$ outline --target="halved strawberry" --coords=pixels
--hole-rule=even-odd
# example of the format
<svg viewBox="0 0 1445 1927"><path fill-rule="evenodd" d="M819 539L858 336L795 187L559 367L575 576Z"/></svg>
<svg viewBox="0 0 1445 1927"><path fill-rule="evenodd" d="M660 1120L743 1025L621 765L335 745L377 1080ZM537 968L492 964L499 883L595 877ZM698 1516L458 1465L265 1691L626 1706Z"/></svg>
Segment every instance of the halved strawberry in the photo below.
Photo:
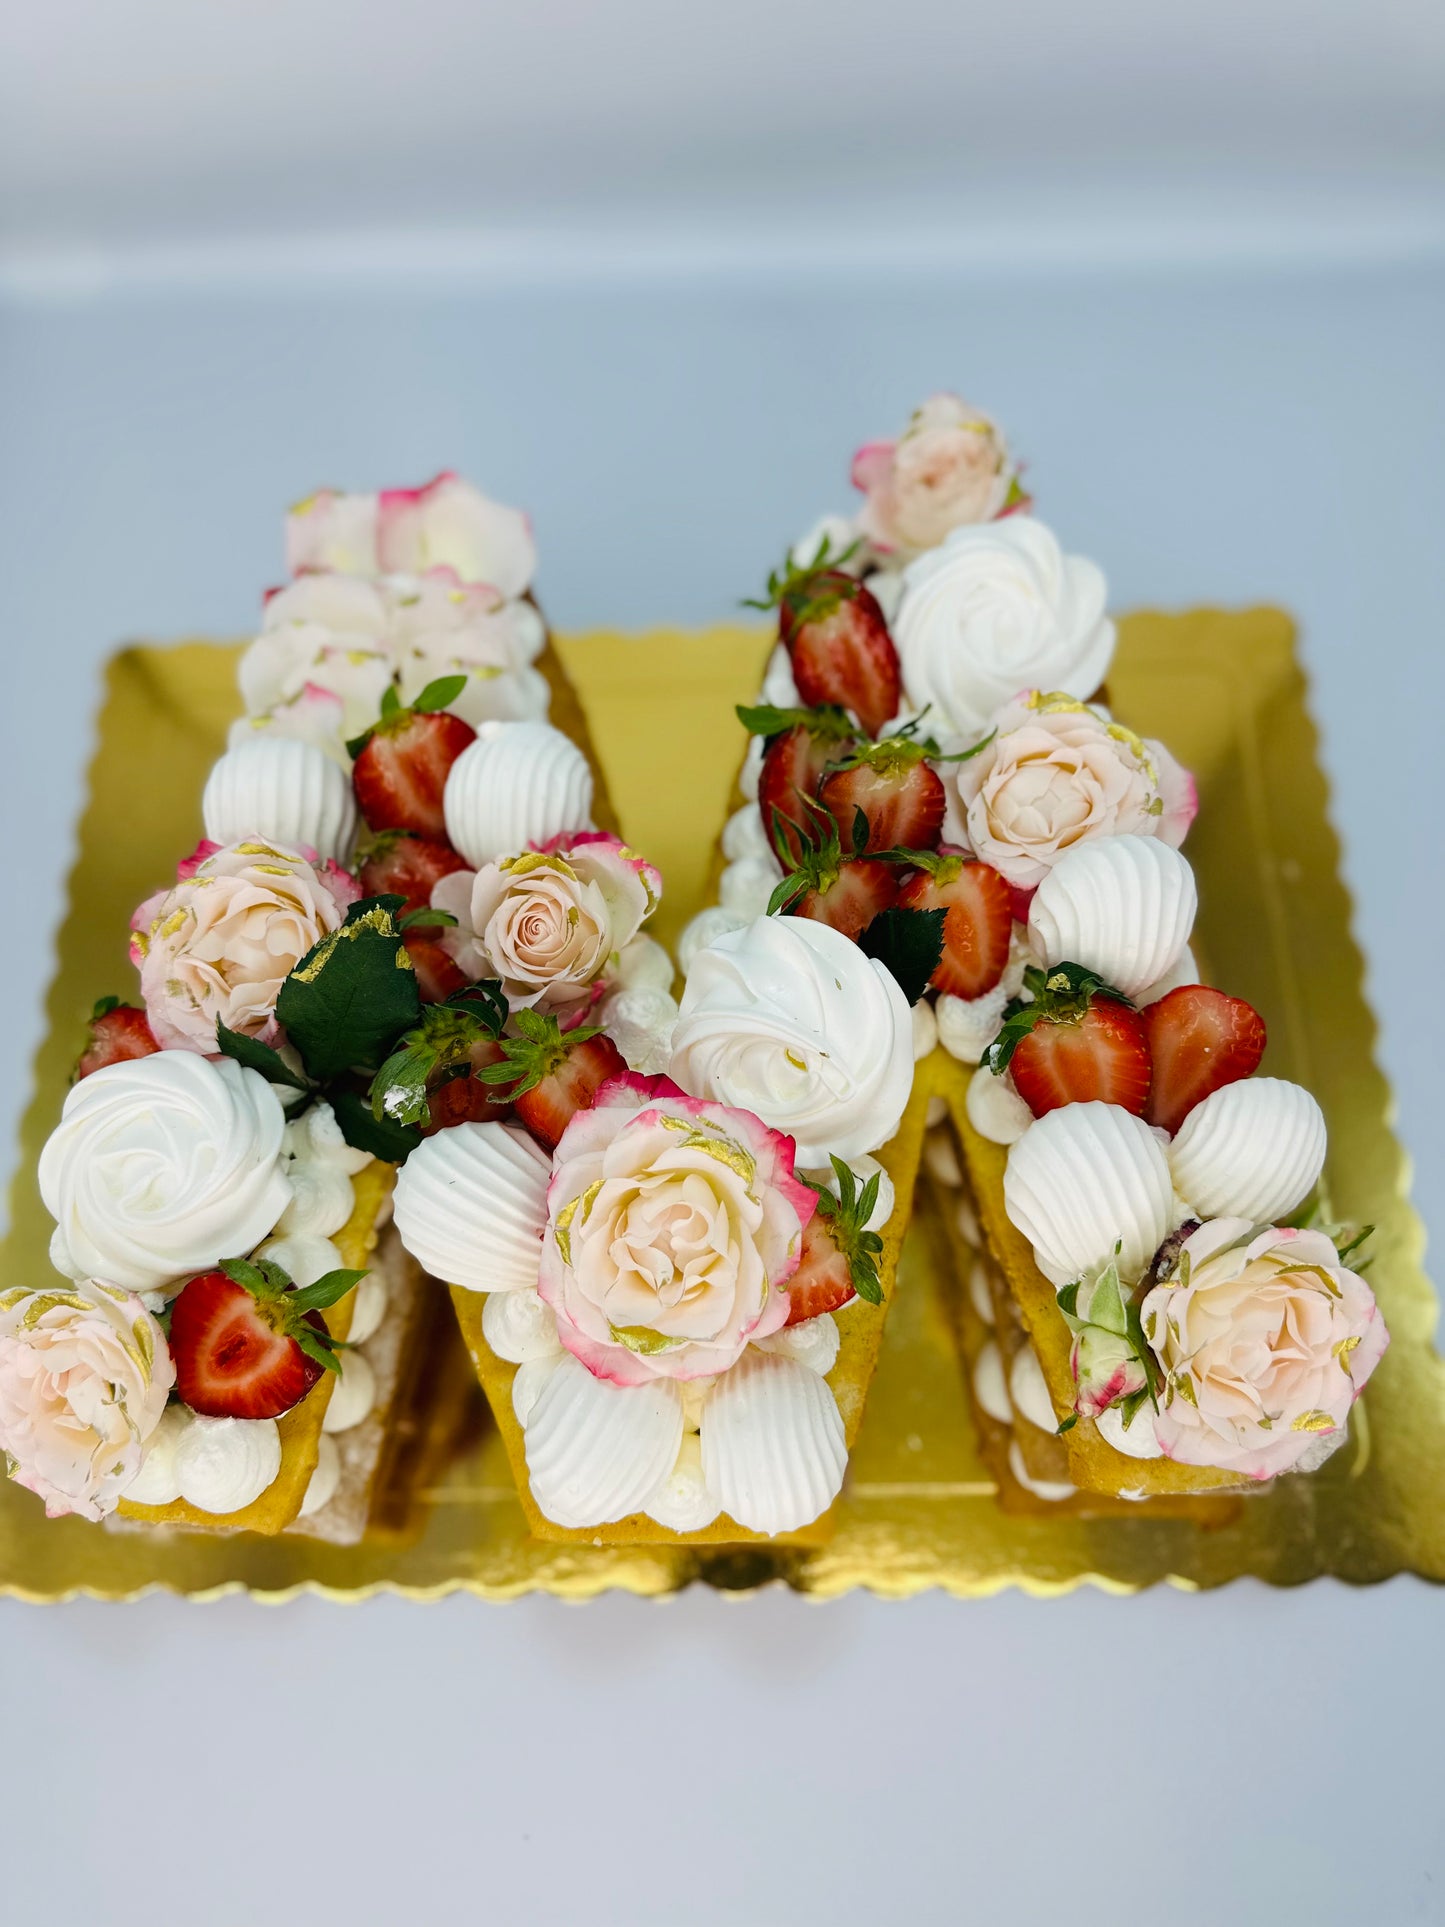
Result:
<svg viewBox="0 0 1445 1927"><path fill-rule="evenodd" d="M832 1160L839 1191L820 1185L811 1186L818 1194L818 1207L803 1231L800 1264L786 1285L790 1302L787 1327L839 1308L857 1295L874 1304L883 1302L877 1264L882 1252L882 1238L866 1228L877 1202L880 1175L874 1172L859 1194L854 1172L836 1156Z"/></svg>
<svg viewBox="0 0 1445 1927"><path fill-rule="evenodd" d="M789 561L783 571L770 577L767 598L749 606L778 608L780 639L788 649L798 694L808 705L835 704L853 712L868 733L875 736L897 713L901 691L900 663L879 603L863 584L844 570L830 565L822 553L812 564L801 568Z"/></svg>
<svg viewBox="0 0 1445 1927"><path fill-rule="evenodd" d="M785 819L797 819L805 803L815 799L828 764L846 752L856 740L856 732L841 709L824 707L815 710L787 709L761 706L738 706L737 714L751 734L762 735L768 740L759 779L758 806L769 835L777 842L776 825L782 820L782 841L795 861L801 845Z"/></svg>
<svg viewBox="0 0 1445 1927"><path fill-rule="evenodd" d="M823 806L833 815L842 837L850 837L857 812L861 809L869 825L865 854L904 848L923 851L935 849L941 836L947 798L940 776L927 760L928 746L904 735L859 747L825 775L818 793Z"/></svg>
<svg viewBox="0 0 1445 1927"><path fill-rule="evenodd" d="M1148 1121L1174 1134L1190 1111L1218 1088L1251 1075L1259 1065L1266 1045L1266 1028L1260 1015L1246 1002L1198 984L1178 987L1146 1008L1142 1014L1153 1064L1153 1083L1146 1114Z"/></svg>
<svg viewBox="0 0 1445 1927"><path fill-rule="evenodd" d="M563 1034L555 1017L524 1009L512 1013L517 1035L500 1039L503 1060L482 1068L477 1075L483 1083L505 1088L519 1119L545 1148L553 1151L576 1112L589 1108L603 1084L629 1069L615 1043L599 1028L578 1028Z"/></svg>
<svg viewBox="0 0 1445 1927"><path fill-rule="evenodd" d="M362 861L359 876L363 896L396 895L405 899L399 918L430 907L432 887L443 877L467 866L465 859L443 839L425 836L413 830L386 830L376 837Z"/></svg>
<svg viewBox="0 0 1445 1927"><path fill-rule="evenodd" d="M1068 1103L1102 1101L1142 1116L1150 1092L1151 1062L1143 1015L1094 973L1070 962L1046 971L1031 967L1024 976L1034 1001L1012 1008L999 1034L985 1054L984 1064L997 1075L1011 1069L1017 1090L1036 1117Z"/></svg>
<svg viewBox="0 0 1445 1927"><path fill-rule="evenodd" d="M903 882L898 894L899 907L920 910L945 909L943 954L930 982L941 992L969 1000L984 995L999 984L1009 960L1013 920L1011 893L1007 881L991 866L954 852L930 857L918 856L918 871Z"/></svg>
<svg viewBox="0 0 1445 1927"><path fill-rule="evenodd" d="M117 997L105 997L95 1004L89 1024L89 1042L75 1065L73 1076L76 1081L110 1064L153 1054L161 1048L151 1031L145 1010L122 1003Z"/></svg>
<svg viewBox="0 0 1445 1927"><path fill-rule="evenodd" d="M409 707L402 707L393 687L384 692L378 724L347 745L354 758L353 785L362 815L371 830L412 829L432 838L445 838L443 793L449 768L476 737L469 724L446 712L445 704L456 699L466 681L465 675L439 678L425 688Z"/></svg>
<svg viewBox="0 0 1445 1927"><path fill-rule="evenodd" d="M468 987L469 980L429 926L403 930L402 940L411 958L417 974L418 988L423 1004L442 1004Z"/></svg>
<svg viewBox="0 0 1445 1927"><path fill-rule="evenodd" d="M338 1270L299 1290L280 1266L265 1260L233 1260L188 1281L172 1305L169 1338L179 1396L191 1409L205 1416L252 1419L275 1418L298 1405L325 1371L342 1369L321 1311L334 1304L366 1274L362 1271Z"/></svg>
<svg viewBox="0 0 1445 1927"><path fill-rule="evenodd" d="M869 924L896 903L899 886L899 873L891 863L861 854L868 837L868 823L861 811L856 813L852 830L852 854L845 854L834 818L818 803L805 804L805 821L792 820L790 825L800 849L793 869L778 885L768 903L768 914L785 912L826 923L856 941ZM780 858L785 861L781 826L776 829Z"/></svg>

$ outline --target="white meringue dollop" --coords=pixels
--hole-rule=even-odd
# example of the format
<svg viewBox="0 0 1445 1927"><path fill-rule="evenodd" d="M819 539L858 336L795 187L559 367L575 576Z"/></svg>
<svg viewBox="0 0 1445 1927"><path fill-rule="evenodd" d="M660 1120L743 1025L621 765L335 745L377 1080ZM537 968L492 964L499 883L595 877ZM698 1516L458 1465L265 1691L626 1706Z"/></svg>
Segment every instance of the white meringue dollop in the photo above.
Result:
<svg viewBox="0 0 1445 1927"><path fill-rule="evenodd" d="M1191 1109L1169 1147L1168 1161L1176 1190L1200 1217L1242 1217L1261 1224L1274 1224L1300 1206L1318 1181L1326 1156L1327 1134L1323 1113L1313 1096L1299 1085L1280 1079L1253 1077L1222 1086Z"/></svg>
<svg viewBox="0 0 1445 1927"><path fill-rule="evenodd" d="M708 1488L703 1469L701 1440L695 1433L684 1433L674 1465L642 1507L648 1516L671 1531L684 1533L702 1531L715 1520L721 1509L718 1499Z"/></svg>
<svg viewBox="0 0 1445 1927"><path fill-rule="evenodd" d="M223 845L253 835L291 847L310 846L321 860L348 865L356 842L359 819L352 786L338 765L313 744L283 735L258 734L225 752L212 768L203 793L202 810L206 838Z"/></svg>
<svg viewBox="0 0 1445 1927"><path fill-rule="evenodd" d="M973 1376L974 1395L980 1408L1000 1424L1012 1426L1013 1414L1000 1348L997 1341L991 1337L981 1348L975 1361Z"/></svg>
<svg viewBox="0 0 1445 1927"><path fill-rule="evenodd" d="M331 1392L322 1423L323 1434L336 1436L352 1429L368 1417L376 1404L377 1388L374 1370L365 1353L358 1350L347 1350L341 1354L341 1369Z"/></svg>
<svg viewBox="0 0 1445 1927"><path fill-rule="evenodd" d="M847 1458L843 1422L827 1380L793 1360L750 1345L738 1362L717 1380L702 1417L702 1469L708 1489L735 1523L767 1535L800 1529L824 1513L841 1489Z"/></svg>
<svg viewBox="0 0 1445 1927"><path fill-rule="evenodd" d="M583 752L562 732L541 721L495 722L484 722L447 775L443 801L448 840L477 869L496 859L547 842L563 832L592 829L593 776Z"/></svg>
<svg viewBox="0 0 1445 1927"><path fill-rule="evenodd" d="M192 1415L175 1446L174 1473L180 1496L200 1510L222 1517L241 1510L255 1501L272 1484L280 1470L282 1454L278 1428L274 1419L249 1420Z"/></svg>
<svg viewBox="0 0 1445 1927"><path fill-rule="evenodd" d="M1159 837L1123 835L1087 841L1069 850L1049 872L1035 894L1029 912L1029 933L1046 966L1070 960L1095 971L1110 985L1132 998L1167 976L1188 944L1197 908L1196 883L1188 861Z"/></svg>
<svg viewBox="0 0 1445 1927"><path fill-rule="evenodd" d="M882 1146L896 1131L913 1084L912 1011L892 975L839 932L808 919L770 917L720 937L694 958L674 1035L670 1074L687 1093L744 1109L795 1138L799 1164L821 1167L833 1153L848 1160Z"/></svg>
<svg viewBox="0 0 1445 1927"><path fill-rule="evenodd" d="M1034 1121L1030 1107L1018 1093L1009 1074L997 1075L981 1065L973 1074L966 1092L965 1107L969 1121L980 1136L993 1143L1006 1146L1015 1144Z"/></svg>
<svg viewBox="0 0 1445 1927"><path fill-rule="evenodd" d="M560 1356L562 1349L557 1333L556 1314L533 1287L489 1293L484 1302L482 1324L483 1334L492 1351L503 1360L520 1365L530 1361Z"/></svg>
<svg viewBox="0 0 1445 1927"><path fill-rule="evenodd" d="M1130 1284L1139 1277L1177 1219L1168 1161L1158 1139L1143 1120L1117 1106L1093 1102L1064 1105L1034 1120L1010 1150L1004 1178L1005 1207L1010 1221L1028 1238L1041 1272L1058 1287L1109 1259L1118 1243L1121 1276Z"/></svg>
<svg viewBox="0 0 1445 1927"><path fill-rule="evenodd" d="M478 1291L499 1292L536 1287L552 1160L528 1133L517 1127L489 1121L463 1123L435 1133L411 1153L399 1173L394 1196L395 1223L403 1245L425 1270L443 1282Z"/></svg>

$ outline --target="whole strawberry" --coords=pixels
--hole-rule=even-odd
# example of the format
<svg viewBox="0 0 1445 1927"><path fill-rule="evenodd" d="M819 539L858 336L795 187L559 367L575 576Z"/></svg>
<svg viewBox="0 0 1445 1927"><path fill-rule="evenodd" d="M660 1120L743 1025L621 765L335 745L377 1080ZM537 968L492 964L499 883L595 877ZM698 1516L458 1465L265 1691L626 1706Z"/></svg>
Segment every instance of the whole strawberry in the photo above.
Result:
<svg viewBox="0 0 1445 1927"><path fill-rule="evenodd" d="M629 1070L615 1043L600 1028L579 1028L563 1033L555 1017L524 1008L511 1014L517 1035L501 1037L502 1059L477 1072L482 1083L505 1089L520 1121L547 1150L554 1150L574 1115L590 1107L603 1084Z"/></svg>
<svg viewBox="0 0 1445 1927"><path fill-rule="evenodd" d="M113 1063L134 1059L157 1052L161 1048L151 1031L145 1010L122 1003L117 997L105 997L95 1004L89 1024L89 1042L75 1065L73 1077L77 1081Z"/></svg>
<svg viewBox="0 0 1445 1927"><path fill-rule="evenodd" d="M172 1305L169 1338L178 1395L189 1408L205 1416L250 1419L277 1418L299 1403L324 1373L342 1369L322 1313L353 1288L365 1272L337 1269L299 1290L281 1267L266 1259L225 1261L218 1269L190 1278Z"/></svg>
<svg viewBox="0 0 1445 1927"><path fill-rule="evenodd" d="M401 705L393 687L384 692L378 723L347 745L355 760L352 776L358 807L372 831L407 829L445 841L443 794L450 767L475 738L475 730L445 709L465 687L465 675L434 680L407 708Z"/></svg>
<svg viewBox="0 0 1445 1927"><path fill-rule="evenodd" d="M900 662L879 603L864 585L829 559L826 542L810 566L800 567L790 561L770 578L767 597L748 606L778 609L780 639L788 650L797 691L806 705L836 705L852 712L870 736L875 736L897 714L901 692Z"/></svg>
<svg viewBox="0 0 1445 1927"><path fill-rule="evenodd" d="M1033 1001L1012 1007L999 1034L984 1055L984 1064L998 1076L1009 1069L1018 1092L1036 1117L1066 1104L1100 1101L1142 1116L1150 1094L1151 1059L1144 1017L1122 994L1078 964L1064 963L1047 970L1029 968L1024 978Z"/></svg>

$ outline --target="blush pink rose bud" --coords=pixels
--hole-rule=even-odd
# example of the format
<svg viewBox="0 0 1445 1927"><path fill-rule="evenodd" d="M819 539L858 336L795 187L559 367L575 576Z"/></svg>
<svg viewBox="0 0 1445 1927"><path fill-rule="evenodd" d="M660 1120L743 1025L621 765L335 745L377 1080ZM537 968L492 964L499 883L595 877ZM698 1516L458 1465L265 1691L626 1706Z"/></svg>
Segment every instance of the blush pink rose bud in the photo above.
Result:
<svg viewBox="0 0 1445 1927"><path fill-rule="evenodd" d="M992 718L993 738L975 757L945 767L945 785L952 790L952 827L973 854L997 869L1017 890L1035 889L1061 855L1083 842L1101 836L1153 834L1175 849L1181 845L1198 807L1194 781L1160 742L1143 739L1112 720L1106 711L1057 692L1027 691L1007 704Z"/></svg>
<svg viewBox="0 0 1445 1927"><path fill-rule="evenodd" d="M1343 1266L1330 1239L1319 1231L1253 1226L1243 1219L1217 1219L1202 1224L1183 1244L1172 1276L1149 1292L1141 1308L1143 1331L1165 1374L1155 1429L1163 1454L1184 1463L1223 1468L1259 1481L1291 1469L1323 1439L1338 1433L1390 1340L1366 1281Z"/></svg>
<svg viewBox="0 0 1445 1927"><path fill-rule="evenodd" d="M354 877L331 862L319 866L315 854L257 840L204 847L180 866L178 884L141 904L132 920L131 954L140 971L142 993L152 1031L161 1046L215 1054L218 1020L232 1030L274 1041L275 1005L285 978L321 937L340 926L360 891Z"/></svg>
<svg viewBox="0 0 1445 1927"><path fill-rule="evenodd" d="M942 392L931 397L914 414L899 440L867 444L853 457L852 480L867 497L858 524L873 546L883 554L911 557L939 545L956 527L991 520L1008 510L1025 507L1029 504L1001 432L991 419L955 395Z"/></svg>
<svg viewBox="0 0 1445 1927"><path fill-rule="evenodd" d="M485 865L479 872L454 872L434 886L432 904L457 918L457 928L443 939L461 969L473 978L496 976L511 1006L558 1011L589 1000L662 898L661 873L612 835L586 832L556 839L546 849L525 851Z"/></svg>
<svg viewBox="0 0 1445 1927"><path fill-rule="evenodd" d="M0 1443L12 1480L40 1496L50 1517L74 1513L96 1522L111 1511L141 1468L144 1444L159 1423L176 1374L162 1328L134 1295L95 1280L0 1291Z"/></svg>
<svg viewBox="0 0 1445 1927"><path fill-rule="evenodd" d="M786 1282L799 1264L803 1229L816 1207L816 1194L794 1177L794 1143L746 1112L685 1096L669 1079L628 1076L604 1085L593 1107L574 1115L555 1151L539 1280L540 1295L555 1309L559 1339L595 1376L626 1386L660 1377L688 1379L712 1377L736 1363L749 1343L780 1330L789 1316Z"/></svg>
<svg viewBox="0 0 1445 1927"><path fill-rule="evenodd" d="M1076 1387L1075 1410L1082 1417L1095 1418L1112 1406L1147 1390L1146 1368L1129 1333L1125 1297L1116 1262L1112 1261L1059 1293L1060 1306L1073 1337L1070 1364Z"/></svg>

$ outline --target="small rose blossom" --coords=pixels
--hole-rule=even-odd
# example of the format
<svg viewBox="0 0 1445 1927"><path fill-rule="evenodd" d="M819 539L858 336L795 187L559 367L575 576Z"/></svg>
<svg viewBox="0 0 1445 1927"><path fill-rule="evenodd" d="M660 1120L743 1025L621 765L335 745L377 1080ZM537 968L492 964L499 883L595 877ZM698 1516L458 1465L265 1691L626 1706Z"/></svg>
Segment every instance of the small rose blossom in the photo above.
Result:
<svg viewBox="0 0 1445 1927"><path fill-rule="evenodd" d="M1338 1431L1388 1345L1389 1336L1367 1283L1341 1264L1331 1240L1319 1231L1253 1227L1244 1219L1219 1219L1205 1222L1184 1241L1173 1276L1150 1291L1141 1308L1142 1328L1166 1376L1154 1429L1164 1454L1183 1463L1223 1468L1259 1481L1289 1470L1322 1439Z"/></svg>
<svg viewBox="0 0 1445 1927"><path fill-rule="evenodd" d="M1019 486L1016 467L995 422L955 395L943 393L932 396L914 414L900 439L867 444L853 457L852 482L867 496L858 525L880 554L910 557L937 546L955 527L994 519L1007 509L1027 506L1028 499Z"/></svg>
<svg viewBox="0 0 1445 1927"><path fill-rule="evenodd" d="M1124 1293L1116 1260L1112 1258L1060 1294L1060 1305L1073 1338L1069 1363L1075 1386L1075 1410L1080 1416L1095 1418L1112 1406L1148 1388L1144 1365L1129 1335Z"/></svg>
<svg viewBox="0 0 1445 1927"><path fill-rule="evenodd" d="M141 974L141 987L152 1032L164 1048L183 1048L210 1055L217 1050L217 1020L232 1030L274 1042L276 1001L285 978L320 938L344 923L346 908L361 895L354 877L331 862L317 864L314 853L260 841L245 841L221 847L205 846L180 866L178 884L144 901L133 916L131 954Z"/></svg>
<svg viewBox="0 0 1445 1927"><path fill-rule="evenodd" d="M945 786L952 791L949 821L974 855L996 868L1019 890L1035 889L1061 855L1083 841L1101 836L1153 834L1175 849L1181 845L1198 806L1194 781L1160 742L1143 739L1112 720L1104 710L1057 692L1028 691L1002 707L992 720L993 738L976 756L944 767Z"/></svg>
<svg viewBox="0 0 1445 1927"><path fill-rule="evenodd" d="M437 568L450 568L463 583L488 583L505 597L520 597L528 590L536 565L536 553L528 519L521 511L494 501L450 471L442 473L422 488L382 491L377 522L377 553L382 573L420 575Z"/></svg>
<svg viewBox="0 0 1445 1927"><path fill-rule="evenodd" d="M539 1280L540 1295L554 1308L560 1340L595 1376L626 1386L660 1377L694 1379L715 1376L737 1362L748 1343L782 1329L788 1315L787 1281L799 1264L802 1231L815 1209L815 1194L794 1176L794 1144L747 1112L687 1097L665 1077L647 1079L629 1075L605 1084L593 1107L574 1116L555 1151Z"/></svg>
<svg viewBox="0 0 1445 1927"><path fill-rule="evenodd" d="M590 832L556 838L548 847L501 858L476 872L456 871L433 887L432 905L457 917L457 929L448 931L443 940L462 970L472 978L499 977L510 1005L557 1012L588 1000L661 900L662 882L659 872L614 836Z"/></svg>
<svg viewBox="0 0 1445 1927"><path fill-rule="evenodd" d="M162 1329L135 1295L95 1280L0 1291L0 1444L13 1479L43 1499L49 1517L74 1513L96 1522L111 1512L141 1467L144 1446L161 1419L176 1374Z"/></svg>

